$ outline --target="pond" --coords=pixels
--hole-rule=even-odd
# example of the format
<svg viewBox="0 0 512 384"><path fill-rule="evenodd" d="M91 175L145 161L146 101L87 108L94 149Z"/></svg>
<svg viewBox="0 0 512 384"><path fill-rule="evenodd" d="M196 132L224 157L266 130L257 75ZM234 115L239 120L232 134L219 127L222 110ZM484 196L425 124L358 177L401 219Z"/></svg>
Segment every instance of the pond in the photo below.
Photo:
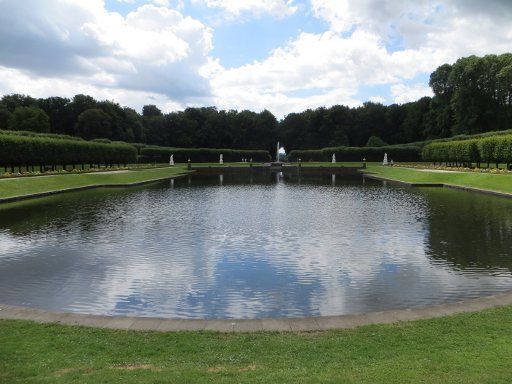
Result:
<svg viewBox="0 0 512 384"><path fill-rule="evenodd" d="M437 188L405 188L359 178L323 178L283 179L275 176L255 178L226 176L197 176L134 189L89 190L0 206L0 303L93 314L152 316L175 318L238 318L293 317L350 314L411 307L419 307L512 290L512 200L460 191Z"/></svg>

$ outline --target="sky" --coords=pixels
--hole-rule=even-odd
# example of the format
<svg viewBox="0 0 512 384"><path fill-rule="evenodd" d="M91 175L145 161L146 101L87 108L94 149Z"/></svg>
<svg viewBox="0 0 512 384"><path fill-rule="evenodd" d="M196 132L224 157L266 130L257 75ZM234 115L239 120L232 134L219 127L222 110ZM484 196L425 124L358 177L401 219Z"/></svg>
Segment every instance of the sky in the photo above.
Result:
<svg viewBox="0 0 512 384"><path fill-rule="evenodd" d="M20 93L38 97L60 96L69 97L80 93L89 94L98 99L112 100L140 111L143 105L155 104L167 113L191 106L215 106L220 109L271 110L278 118L310 108L340 104L357 107L367 100L387 104L409 102L431 94L428 82L430 73L443 63L452 63L464 56L512 52L512 0L191 0L0 0L0 94Z"/></svg>

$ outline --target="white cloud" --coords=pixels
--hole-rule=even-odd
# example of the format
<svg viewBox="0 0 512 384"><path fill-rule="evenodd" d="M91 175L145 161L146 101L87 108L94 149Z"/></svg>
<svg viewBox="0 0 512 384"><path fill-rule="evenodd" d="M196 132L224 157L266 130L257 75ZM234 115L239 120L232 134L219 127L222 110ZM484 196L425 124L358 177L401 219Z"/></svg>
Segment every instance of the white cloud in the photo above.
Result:
<svg viewBox="0 0 512 384"><path fill-rule="evenodd" d="M193 0L193 2L205 4L207 7L220 9L224 11L229 18L237 18L244 14L249 14L257 17L264 14L268 14L278 18L282 18L290 15L296 12L297 6L293 6L293 0Z"/></svg>
<svg viewBox="0 0 512 384"><path fill-rule="evenodd" d="M380 96L371 96L369 99L371 102L383 104L387 101L386 100L384 97Z"/></svg>
<svg viewBox="0 0 512 384"><path fill-rule="evenodd" d="M107 11L102 1L97 0L85 2L74 0L61 1L51 0L43 2L28 0L23 2L0 2L0 43L2 50L0 65L18 69L42 84L56 78L71 85L84 83L102 89L140 91L165 95L169 98L192 102L196 99L208 97L210 91L209 80L199 74L203 67L209 63L208 56L212 48L212 31L202 23L173 9L146 4L124 17L117 13ZM8 20L18 20L14 24Z"/></svg>
<svg viewBox="0 0 512 384"><path fill-rule="evenodd" d="M177 10L155 4L167 5L168 0L134 0L134 11L125 16L107 11L102 0L81 1L77 0L18 1L0 0L0 93L23 92L38 96L62 95L69 96L80 92L89 93L98 98L113 98L134 107L153 101L166 110L192 105L215 105L222 108L269 109L279 117L293 111L337 104L357 105L364 101L357 99L362 86L390 85L390 95L372 94L372 100L406 102L431 93L426 84L415 84L418 75L428 74L441 64L472 54L501 53L509 51L512 44L512 3L507 0L490 0L483 3L476 0L403 0L388 2L373 0L310 0L312 16L327 21L327 30L322 33L299 33L264 58L235 68L222 68L219 58L212 56L214 30ZM281 17L296 13L301 6L290 0L194 0L234 18L265 16Z"/></svg>
<svg viewBox="0 0 512 384"><path fill-rule="evenodd" d="M427 96L432 96L433 94L431 89L426 85L422 83L412 84L414 85L399 84L395 84L391 86L391 95L395 103L401 104L410 102L415 101L422 97Z"/></svg>
<svg viewBox="0 0 512 384"><path fill-rule="evenodd" d="M351 1L347 0L311 0L311 8L314 16L328 21L330 31L320 34L302 33L282 47L275 50L266 58L237 68L227 69L219 68L212 76L212 86L217 105L228 108L270 109L280 117L290 112L336 104L356 105L364 101L355 98L361 86L391 84L391 95L374 95L373 100L384 102L386 96L398 103L409 102L432 93L427 84L409 84L417 75L430 73L438 66L470 54L487 54L491 45L493 52L501 53L509 50L512 42L512 28L507 18L499 17L498 30L506 33L496 33L496 12L493 6L476 10L477 3L457 1L405 0L384 3L376 0Z"/></svg>
<svg viewBox="0 0 512 384"><path fill-rule="evenodd" d="M339 104L356 105L365 100L354 100L360 86L393 83L412 78L420 71L426 71L435 66L437 58L434 52L427 50L403 51L391 53L384 47L377 36L371 33L357 30L348 38L332 32L327 32L321 35L304 33L284 47L276 50L267 58L241 67L226 70L220 69L212 78L212 87L217 97L217 104L224 105L226 100L238 107L256 107L260 109L267 108L275 112L281 117L290 112L317 106ZM294 96L302 93L302 97Z"/></svg>

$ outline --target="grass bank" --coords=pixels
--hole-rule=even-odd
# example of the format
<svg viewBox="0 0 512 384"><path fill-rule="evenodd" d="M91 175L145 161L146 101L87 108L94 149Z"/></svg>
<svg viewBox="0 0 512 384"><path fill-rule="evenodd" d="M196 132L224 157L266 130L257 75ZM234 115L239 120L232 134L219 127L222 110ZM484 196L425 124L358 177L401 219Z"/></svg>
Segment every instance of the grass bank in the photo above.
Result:
<svg viewBox="0 0 512 384"><path fill-rule="evenodd" d="M499 192L512 193L512 175L504 174L496 174L465 172L440 172L394 167L389 167L370 164L368 166L367 171L376 175L382 177L392 180L401 181L409 183L434 184L446 184L464 187L475 188Z"/></svg>
<svg viewBox="0 0 512 384"><path fill-rule="evenodd" d="M186 172L186 166L171 167L123 171L109 173L109 172L57 175L31 177L9 178L0 180L0 199L56 191L65 189L85 187L100 185L118 185L145 182L175 176Z"/></svg>
<svg viewBox="0 0 512 384"><path fill-rule="evenodd" d="M510 361L512 354L512 307L502 307L490 310L448 317L389 325L376 325L347 330L301 333L281 333L225 334L206 332L167 333L107 330L56 325L45 325L22 321L0 321L0 383L7 383L193 383L253 383L339 383L509 383L512 372Z"/></svg>

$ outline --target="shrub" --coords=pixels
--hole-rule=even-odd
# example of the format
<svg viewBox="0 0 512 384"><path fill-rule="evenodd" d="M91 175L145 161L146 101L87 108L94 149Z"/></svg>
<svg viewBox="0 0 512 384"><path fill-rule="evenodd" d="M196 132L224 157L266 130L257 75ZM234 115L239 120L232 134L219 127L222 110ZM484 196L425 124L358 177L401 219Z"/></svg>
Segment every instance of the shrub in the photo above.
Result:
<svg viewBox="0 0 512 384"><path fill-rule="evenodd" d="M434 142L425 146L422 153L422 157L424 161L455 163L477 163L478 165L482 162L499 164L504 163L508 164L512 163L512 135L502 135L500 136L486 137L457 141Z"/></svg>
<svg viewBox="0 0 512 384"><path fill-rule="evenodd" d="M218 162L221 153L223 156L223 160L227 162L240 161L244 157L248 162L251 158L256 162L262 162L271 160L268 151L262 150L244 150L222 149L196 148L182 148L160 147L145 147L140 150L141 157L139 158L141 162L146 161L168 162L171 155L173 155L176 162L187 162L189 158L193 162Z"/></svg>
<svg viewBox="0 0 512 384"><path fill-rule="evenodd" d="M10 166L45 165L90 164L111 164L132 163L136 162L137 151L133 146L126 144L107 144L76 140L55 139L48 137L37 137L13 135L0 133L0 165L5 167Z"/></svg>
<svg viewBox="0 0 512 384"><path fill-rule="evenodd" d="M388 144L380 138L376 136L371 136L368 140L366 146L367 147L380 147L387 146Z"/></svg>
<svg viewBox="0 0 512 384"><path fill-rule="evenodd" d="M414 146L399 145L395 146L371 147L331 147L318 150L295 150L291 151L288 157L290 161L297 161L299 158L303 161L330 161L333 153L338 161L350 161L355 162L364 160L369 161L382 161L386 152L388 155L388 159L395 161L419 161L421 158L421 151L420 147Z"/></svg>

